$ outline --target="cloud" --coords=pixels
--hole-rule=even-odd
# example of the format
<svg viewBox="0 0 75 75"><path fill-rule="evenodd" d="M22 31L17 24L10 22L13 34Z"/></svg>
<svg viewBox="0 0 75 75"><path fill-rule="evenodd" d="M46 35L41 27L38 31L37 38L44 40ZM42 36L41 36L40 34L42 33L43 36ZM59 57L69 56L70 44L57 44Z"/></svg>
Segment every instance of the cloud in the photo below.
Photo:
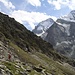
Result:
<svg viewBox="0 0 75 75"><path fill-rule="evenodd" d="M28 0L26 1L32 5L38 7L36 6L41 6L41 4L40 0Z"/></svg>
<svg viewBox="0 0 75 75"><path fill-rule="evenodd" d="M54 5L56 7L54 8L58 10L61 9L61 5L59 1L60 0L55 1L57 0L48 0L48 3Z"/></svg>
<svg viewBox="0 0 75 75"><path fill-rule="evenodd" d="M9 9L15 9L15 7L10 1L6 0L0 0L0 3L1 1L4 5L5 6Z"/></svg>
<svg viewBox="0 0 75 75"><path fill-rule="evenodd" d="M74 10L75 8L75 0L71 0L70 2L69 0L67 5L70 9Z"/></svg>
<svg viewBox="0 0 75 75"><path fill-rule="evenodd" d="M72 10L75 9L75 0L47 0L48 3L54 5L54 6L56 10L59 10L63 7L67 7Z"/></svg>
<svg viewBox="0 0 75 75"><path fill-rule="evenodd" d="M11 17L15 18L17 21L23 24L25 22L27 22L31 27L33 30L35 28L35 24L40 22L44 20L50 18L54 18L52 19L56 20L56 17L45 14L47 13L34 12L29 12L21 10L17 10L19 11L13 11L10 16Z"/></svg>

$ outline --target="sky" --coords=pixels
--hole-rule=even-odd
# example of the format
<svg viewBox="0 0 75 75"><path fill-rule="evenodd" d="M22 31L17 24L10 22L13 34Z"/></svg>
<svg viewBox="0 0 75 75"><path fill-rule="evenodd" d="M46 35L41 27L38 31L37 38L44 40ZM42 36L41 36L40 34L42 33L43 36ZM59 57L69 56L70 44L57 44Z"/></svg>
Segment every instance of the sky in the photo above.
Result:
<svg viewBox="0 0 75 75"><path fill-rule="evenodd" d="M75 0L0 0L0 12L4 13L10 16L11 17L15 18L15 20L16 20L22 24L29 30L33 30L34 29L37 24L38 26L38 23L49 18L52 18L55 22L56 20L56 19L60 17L68 14L71 10L75 10Z"/></svg>

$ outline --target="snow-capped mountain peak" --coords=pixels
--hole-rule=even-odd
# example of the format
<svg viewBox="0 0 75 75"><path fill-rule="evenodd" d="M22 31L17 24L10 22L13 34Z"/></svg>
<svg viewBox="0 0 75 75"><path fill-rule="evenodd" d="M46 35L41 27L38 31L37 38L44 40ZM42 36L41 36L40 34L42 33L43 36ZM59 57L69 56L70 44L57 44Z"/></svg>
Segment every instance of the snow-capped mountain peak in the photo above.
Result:
<svg viewBox="0 0 75 75"><path fill-rule="evenodd" d="M54 20L50 18L46 20L39 23L38 27L39 26L39 27L42 26L44 31L46 31L54 22ZM38 29L39 29L40 28L38 28Z"/></svg>
<svg viewBox="0 0 75 75"><path fill-rule="evenodd" d="M52 25L54 22L54 20L50 18L48 19L43 21L38 24L33 31L34 33L38 35L38 36L43 34L46 30L48 30L51 25L52 27Z"/></svg>
<svg viewBox="0 0 75 75"><path fill-rule="evenodd" d="M61 19L72 22L75 22L75 10L72 10L68 15L62 16L59 18Z"/></svg>

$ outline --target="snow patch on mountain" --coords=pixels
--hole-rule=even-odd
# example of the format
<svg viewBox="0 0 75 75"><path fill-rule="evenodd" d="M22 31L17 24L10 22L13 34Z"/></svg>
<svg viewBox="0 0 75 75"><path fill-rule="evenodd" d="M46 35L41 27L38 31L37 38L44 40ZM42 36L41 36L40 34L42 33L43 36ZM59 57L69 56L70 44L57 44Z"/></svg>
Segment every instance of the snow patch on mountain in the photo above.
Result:
<svg viewBox="0 0 75 75"><path fill-rule="evenodd" d="M43 28L44 27L40 26L36 29L39 30L43 30Z"/></svg>
<svg viewBox="0 0 75 75"><path fill-rule="evenodd" d="M67 21L75 22L74 19L73 15L71 13L65 16L62 16L59 18Z"/></svg>
<svg viewBox="0 0 75 75"><path fill-rule="evenodd" d="M57 46L61 44L67 44L67 45L72 43L69 41L62 41L61 43L57 42L56 45Z"/></svg>
<svg viewBox="0 0 75 75"><path fill-rule="evenodd" d="M75 49L75 45L73 45L71 53L68 55L71 56L74 54Z"/></svg>
<svg viewBox="0 0 75 75"><path fill-rule="evenodd" d="M44 31L45 31L54 23L53 19L50 18L46 20L41 22L40 24L39 22L39 26L42 26Z"/></svg>
<svg viewBox="0 0 75 75"><path fill-rule="evenodd" d="M65 32L65 28L61 25L58 25L58 27L62 30L60 31Z"/></svg>
<svg viewBox="0 0 75 75"><path fill-rule="evenodd" d="M61 25L65 28L65 32L66 32L69 37L70 35L70 31L69 33L70 25L71 24L66 25L68 24L63 24Z"/></svg>
<svg viewBox="0 0 75 75"><path fill-rule="evenodd" d="M68 24L62 23L64 24L56 22L57 24L64 27L63 29L62 27L60 28L64 33L64 29L65 27L65 31L69 37L70 35L69 28L70 30L70 24Z"/></svg>
<svg viewBox="0 0 75 75"><path fill-rule="evenodd" d="M71 42L69 41L63 41L60 43L71 44Z"/></svg>
<svg viewBox="0 0 75 75"><path fill-rule="evenodd" d="M48 34L47 32L46 32L42 34L41 37L41 38L45 39Z"/></svg>
<svg viewBox="0 0 75 75"><path fill-rule="evenodd" d="M59 41L58 43L57 41L56 46L60 45Z"/></svg>
<svg viewBox="0 0 75 75"><path fill-rule="evenodd" d="M42 36L45 32L46 31L42 31L42 33L38 34L36 33L37 36Z"/></svg>
<svg viewBox="0 0 75 75"><path fill-rule="evenodd" d="M61 18L60 19L66 20L64 21L75 22L75 10L74 10L72 11L67 15L59 17Z"/></svg>
<svg viewBox="0 0 75 75"><path fill-rule="evenodd" d="M42 35L44 36L48 34L44 34L46 32L46 30L48 30L54 24L54 20L50 18L48 19L39 23L35 28L33 31L37 36L42 36ZM44 35L43 34L44 34Z"/></svg>

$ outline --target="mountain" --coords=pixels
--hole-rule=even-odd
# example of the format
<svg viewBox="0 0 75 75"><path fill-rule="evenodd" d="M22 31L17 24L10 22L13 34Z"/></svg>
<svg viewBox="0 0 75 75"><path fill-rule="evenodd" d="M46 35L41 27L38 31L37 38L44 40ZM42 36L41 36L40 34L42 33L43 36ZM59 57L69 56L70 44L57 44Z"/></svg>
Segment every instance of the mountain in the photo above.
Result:
<svg viewBox="0 0 75 75"><path fill-rule="evenodd" d="M74 34L75 30L75 10L74 10L72 11L67 15L62 17L61 16L58 20L57 18L57 21L52 24L41 36L40 34L41 38L42 38L46 41L52 44L54 49L55 49L60 53L68 57L75 58L75 42L74 44L75 40L74 36L75 38L75 32ZM37 31L36 28L33 30ZM47 24L43 25L46 26L46 25ZM39 26L38 24L37 27ZM36 34L34 31L33 32Z"/></svg>
<svg viewBox="0 0 75 75"><path fill-rule="evenodd" d="M7 15L0 13L0 75L59 75L57 74L62 75L75 75L75 61L62 55L61 55L55 51L50 43L48 43L40 38L41 37L38 37L34 34L25 28L24 25L23 25L19 23L13 18L11 18Z"/></svg>
<svg viewBox="0 0 75 75"><path fill-rule="evenodd" d="M54 20L50 18L46 20L41 22L37 25L33 31L37 36L42 36L42 34L44 34L46 30L48 30L50 26L51 28L51 26L54 22Z"/></svg>
<svg viewBox="0 0 75 75"><path fill-rule="evenodd" d="M60 17L62 18L60 19L63 19L69 21L74 21L75 23L75 10L72 10L68 15Z"/></svg>

